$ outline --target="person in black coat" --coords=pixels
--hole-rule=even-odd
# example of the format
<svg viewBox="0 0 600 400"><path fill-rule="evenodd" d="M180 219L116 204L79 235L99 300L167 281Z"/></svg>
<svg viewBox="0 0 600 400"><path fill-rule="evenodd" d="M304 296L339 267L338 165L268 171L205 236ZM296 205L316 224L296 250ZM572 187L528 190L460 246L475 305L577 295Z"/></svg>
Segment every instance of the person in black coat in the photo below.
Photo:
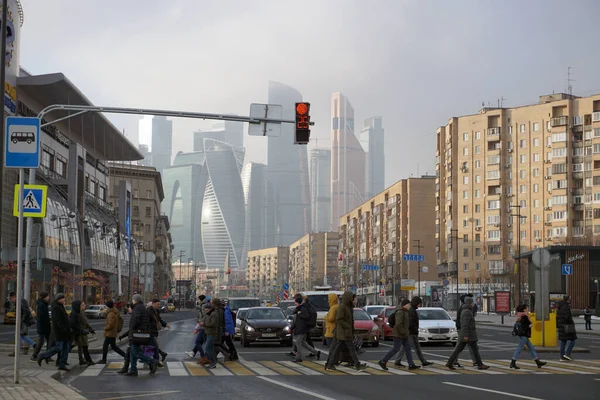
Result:
<svg viewBox="0 0 600 400"><path fill-rule="evenodd" d="M56 354L59 354L58 363L58 370L70 371L67 367L67 361L72 337L71 332L69 318L64 306L65 300L65 296L61 293L56 295L51 307L52 317L52 333L54 336L55 346L46 352L39 354L37 358L37 362L41 367L41 362L45 359L47 363L51 357Z"/></svg>
<svg viewBox="0 0 600 400"><path fill-rule="evenodd" d="M133 335L136 333L151 333L150 316L145 306L144 306L142 297L139 293L133 296L133 306L129 324L130 354L130 369L126 376L138 376L137 365L138 359L150 366L150 374L154 374L158 366L158 362L151 358L145 355L141 348L141 345L137 343L137 338Z"/></svg>
<svg viewBox="0 0 600 400"><path fill-rule="evenodd" d="M419 358L423 367L432 365L433 363L426 360L422 351L419 340L419 318L417 310L423 303L421 297L416 296L411 299L411 306L409 310L409 344ZM401 361L405 352L404 347L401 347L398 358L395 362L395 365L403 367Z"/></svg>
<svg viewBox="0 0 600 400"><path fill-rule="evenodd" d="M574 322L571 311L570 303L571 301L570 296L564 296L562 301L558 303L556 315L556 321L558 334L558 338L560 342L560 356L562 360L571 361L571 353L574 347L577 336ZM567 341L570 341L569 345L567 347Z"/></svg>
<svg viewBox="0 0 600 400"><path fill-rule="evenodd" d="M153 299L151 305L147 309L149 313L150 319L150 327L151 335L153 340L154 354L154 360L159 361L159 356L161 357L159 366L162 366L168 355L166 352L162 351L159 347L158 339L159 331L159 325L164 328L171 327L161 317L159 311L160 303L160 299Z"/></svg>
<svg viewBox="0 0 600 400"><path fill-rule="evenodd" d="M516 369L520 369L515 362L526 345L533 359L538 367L540 368L548 363L540 361L534 347L530 341L532 323L529 317L529 309L527 305L523 304L518 306L516 309L517 313L517 319L513 331L513 335L519 337L519 342L511 360L510 368Z"/></svg>
<svg viewBox="0 0 600 400"><path fill-rule="evenodd" d="M51 329L51 325L49 313L49 293L44 291L39 293L39 298L36 303L37 325L38 340L34 349L31 361L35 361L45 342L47 346L46 350L49 350L49 345Z"/></svg>

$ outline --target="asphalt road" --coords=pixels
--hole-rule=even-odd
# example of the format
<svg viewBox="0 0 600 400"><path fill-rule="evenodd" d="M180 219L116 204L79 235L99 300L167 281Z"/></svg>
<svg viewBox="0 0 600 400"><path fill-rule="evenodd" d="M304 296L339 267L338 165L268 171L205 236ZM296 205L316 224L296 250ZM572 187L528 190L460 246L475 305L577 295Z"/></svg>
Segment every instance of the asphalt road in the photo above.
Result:
<svg viewBox="0 0 600 400"><path fill-rule="evenodd" d="M516 371L507 368L516 343L508 328L479 326L480 348L484 361L493 367L487 371L478 371L470 366L467 350L461 356L465 369L450 372L443 365L453 350L452 346L426 346L424 350L428 359L436 364L413 373L398 368L387 372L381 371L375 363L390 349L391 343L386 341L377 348L369 348L359 358L369 363L370 368L360 374L346 369L336 373L323 371L322 361L307 360L300 366L293 365L285 354L290 349L277 346L238 347L241 362L221 364L214 370L206 370L184 353L193 347L192 329L195 323L193 319L179 319L194 316L191 312L178 312L167 316L171 321L172 330L161 331L160 341L162 349L169 354L167 366L160 369L155 376L148 375L148 370L141 369L138 378L122 377L115 372L123 365L116 355L109 355L109 364L76 371L66 377L66 382L86 397L93 400L117 400L151 396L156 399L176 400L202 396L217 400L236 398L242 399L273 400L319 399L328 400L364 399L375 397L395 398L400 395L412 400L437 398L452 399L477 398L485 396L486 400L518 398L534 400L597 399L600 388L600 337L581 333L576 347L588 347L591 353L574 353L575 362L559 362L557 354L540 354L541 358L550 361L548 368L536 369L528 354L522 354L519 363L523 369ZM318 342L317 346L325 353L328 349Z"/></svg>

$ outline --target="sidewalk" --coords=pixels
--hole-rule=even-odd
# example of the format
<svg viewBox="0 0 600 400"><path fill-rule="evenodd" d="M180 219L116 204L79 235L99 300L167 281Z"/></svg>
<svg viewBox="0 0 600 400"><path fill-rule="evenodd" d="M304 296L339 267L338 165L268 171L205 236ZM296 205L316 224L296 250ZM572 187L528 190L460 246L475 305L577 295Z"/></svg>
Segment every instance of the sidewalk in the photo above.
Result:
<svg viewBox="0 0 600 400"><path fill-rule="evenodd" d="M92 355L98 354L98 355L102 354L102 350L104 339L101 332L100 335L90 335L88 338L89 349L89 353ZM14 340L7 343L0 343L0 354L7 354L13 351L14 347ZM124 350L127 346L127 338L121 341L117 340L117 346ZM77 354L77 347L74 347L70 352ZM34 340L37 340L37 335L33 336L29 336ZM32 353L33 349L30 349L30 354Z"/></svg>
<svg viewBox="0 0 600 400"><path fill-rule="evenodd" d="M516 316L506 315L504 317L504 324L502 324L502 316L495 314L478 313L476 317L476 323L481 324L504 327L512 329L516 320ZM600 318L596 317L592 317L592 331L585 331L585 323L583 317L574 317L577 334L578 333L582 333L600 336Z"/></svg>
<svg viewBox="0 0 600 400"><path fill-rule="evenodd" d="M35 400L85 400L85 398L72 389L58 381L61 377L61 373L56 370L53 363L46 365L44 362L41 367L30 361L28 356L21 356L20 375L19 384L14 384L13 368L14 358L8 357L6 352L0 349L0 386L3 388L0 391L0 400L30 399ZM69 363L74 366L77 362L77 357L69 356Z"/></svg>

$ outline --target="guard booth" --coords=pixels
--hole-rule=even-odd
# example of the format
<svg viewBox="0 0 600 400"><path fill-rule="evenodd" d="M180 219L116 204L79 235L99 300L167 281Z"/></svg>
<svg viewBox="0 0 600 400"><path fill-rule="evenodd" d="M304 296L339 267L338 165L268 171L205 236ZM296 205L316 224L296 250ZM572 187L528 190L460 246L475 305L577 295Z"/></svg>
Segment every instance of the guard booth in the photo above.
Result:
<svg viewBox="0 0 600 400"><path fill-rule="evenodd" d="M600 279L600 246L550 246L545 248L551 253L551 260L547 270L549 287L544 291L549 293L548 306L551 311L561 295L567 294L572 297L571 308L579 310L589 307L600 307L596 300L598 296L598 285L595 281ZM532 259L533 250L515 257L522 269L532 298L535 293L535 277L536 269L533 264ZM531 308L534 309L534 303Z"/></svg>

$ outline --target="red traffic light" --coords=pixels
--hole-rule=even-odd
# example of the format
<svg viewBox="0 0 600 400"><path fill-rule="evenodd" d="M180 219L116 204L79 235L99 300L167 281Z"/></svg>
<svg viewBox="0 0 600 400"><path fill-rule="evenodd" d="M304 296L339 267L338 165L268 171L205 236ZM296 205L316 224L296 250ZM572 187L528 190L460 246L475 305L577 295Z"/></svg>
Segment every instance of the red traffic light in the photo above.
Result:
<svg viewBox="0 0 600 400"><path fill-rule="evenodd" d="M309 109L309 105L306 103L296 103L296 113L299 115L304 115L308 114Z"/></svg>
<svg viewBox="0 0 600 400"><path fill-rule="evenodd" d="M300 103L296 103L295 107L296 113L295 119L296 123L295 132L295 144L308 144L310 137L310 103L302 102Z"/></svg>

